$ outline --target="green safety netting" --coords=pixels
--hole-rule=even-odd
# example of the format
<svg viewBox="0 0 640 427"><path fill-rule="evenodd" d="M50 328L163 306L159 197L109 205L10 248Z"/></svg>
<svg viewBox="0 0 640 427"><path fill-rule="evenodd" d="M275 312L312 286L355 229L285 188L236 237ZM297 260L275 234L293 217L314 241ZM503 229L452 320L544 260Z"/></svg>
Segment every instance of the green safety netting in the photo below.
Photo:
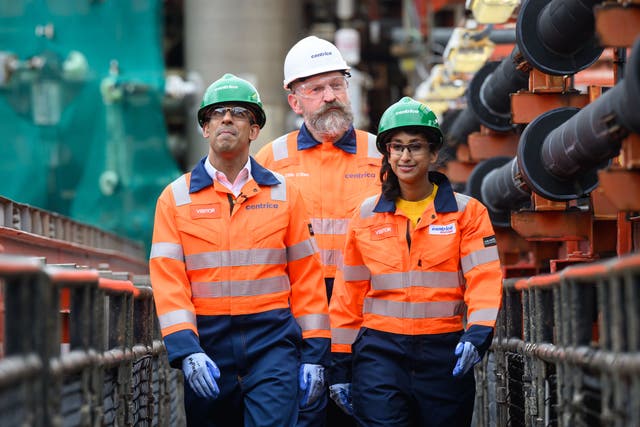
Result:
<svg viewBox="0 0 640 427"><path fill-rule="evenodd" d="M161 189L181 173L167 148L167 134L162 105L164 86L164 69L162 45L162 2L158 0L139 0L128 2L64 2L37 0L15 0L0 3L0 63L11 64L9 72L0 71L0 131L5 141L0 146L0 194L13 200L50 210L148 244L151 237L155 201Z"/></svg>

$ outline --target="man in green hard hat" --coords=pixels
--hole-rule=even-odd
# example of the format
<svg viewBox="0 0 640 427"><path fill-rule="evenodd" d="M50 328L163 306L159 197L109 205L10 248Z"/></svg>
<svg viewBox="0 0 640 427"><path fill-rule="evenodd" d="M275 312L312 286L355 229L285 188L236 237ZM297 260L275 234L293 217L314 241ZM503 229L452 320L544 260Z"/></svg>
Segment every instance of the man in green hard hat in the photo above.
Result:
<svg viewBox="0 0 640 427"><path fill-rule="evenodd" d="M299 191L279 175L266 169L249 156L249 146L257 137L266 120L258 92L250 83L231 74L225 74L206 89L198 115L198 121L209 144L209 153L192 170L166 187L157 202L150 262L150 272L159 322L171 366L183 369L185 380L185 408L189 426L295 426L300 403L310 405L325 392L324 373L330 338L327 299L323 286L322 268L311 225Z"/></svg>

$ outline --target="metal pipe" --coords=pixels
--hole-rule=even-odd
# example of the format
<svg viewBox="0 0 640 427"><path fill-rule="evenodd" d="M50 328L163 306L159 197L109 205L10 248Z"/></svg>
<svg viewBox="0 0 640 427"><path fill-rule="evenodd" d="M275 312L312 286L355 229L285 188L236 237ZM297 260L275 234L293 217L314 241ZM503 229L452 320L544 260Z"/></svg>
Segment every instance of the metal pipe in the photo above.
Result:
<svg viewBox="0 0 640 427"><path fill-rule="evenodd" d="M493 225L499 227L509 227L511 211L523 207L530 199L530 192L522 188L522 184L518 180L517 164L512 157L496 156L487 159L477 164L469 175L466 184L465 193L481 201L487 208Z"/></svg>
<svg viewBox="0 0 640 427"><path fill-rule="evenodd" d="M456 145L466 143L468 135L480 129L480 123L477 117L470 108L466 108L459 113L456 117L450 128L451 129L446 136L447 144L455 146Z"/></svg>
<svg viewBox="0 0 640 427"><path fill-rule="evenodd" d="M493 130L500 131L507 131L511 129L511 104L509 95L527 87L529 74L517 66L523 61L518 49L515 46L510 55L499 62L490 62L484 65L474 76L469 85L467 95L468 103L482 124Z"/></svg>
<svg viewBox="0 0 640 427"><path fill-rule="evenodd" d="M483 84L480 93L481 99L487 108L501 115L510 115L511 108L509 95L527 87L529 73L518 69L518 63L522 61L518 59L519 52L516 46L508 58L503 59L494 71L487 78Z"/></svg>
<svg viewBox="0 0 640 427"><path fill-rule="evenodd" d="M616 156L620 149L622 139L629 134L629 130L640 131L640 117L636 110L630 109L625 110L618 106L629 102L624 98L629 98L626 85L619 83L596 100L586 106L564 124L550 132L544 141L541 152L542 161L548 172L561 179L568 178L597 166L603 162Z"/></svg>
<svg viewBox="0 0 640 427"><path fill-rule="evenodd" d="M531 193L519 178L520 174L516 158L514 158L502 166L491 171L484 178L481 185L481 198L483 203L489 208L496 211L510 211L516 209L529 202Z"/></svg>
<svg viewBox="0 0 640 427"><path fill-rule="evenodd" d="M489 33L489 40L497 44L512 44L516 42L516 35L514 29L500 29L492 28ZM435 27L430 31L430 35L433 41L438 44L446 45L453 32L453 27Z"/></svg>

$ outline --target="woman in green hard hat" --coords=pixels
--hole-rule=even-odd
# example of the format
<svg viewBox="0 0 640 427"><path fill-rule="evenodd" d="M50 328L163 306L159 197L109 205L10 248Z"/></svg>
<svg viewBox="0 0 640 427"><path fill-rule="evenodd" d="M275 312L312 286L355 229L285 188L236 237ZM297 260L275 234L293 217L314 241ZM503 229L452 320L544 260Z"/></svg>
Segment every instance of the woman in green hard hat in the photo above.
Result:
<svg viewBox="0 0 640 427"><path fill-rule="evenodd" d="M347 412L352 411L360 426L469 426L472 417L475 389L473 366L480 361L490 344L501 299L502 277L495 237L486 208L478 200L454 192L446 176L430 169L444 140L435 114L423 104L406 96L388 108L381 117L376 144L383 156L381 170L382 192L363 201L349 224L342 268L337 275L330 310L333 361L330 373L330 395Z"/></svg>

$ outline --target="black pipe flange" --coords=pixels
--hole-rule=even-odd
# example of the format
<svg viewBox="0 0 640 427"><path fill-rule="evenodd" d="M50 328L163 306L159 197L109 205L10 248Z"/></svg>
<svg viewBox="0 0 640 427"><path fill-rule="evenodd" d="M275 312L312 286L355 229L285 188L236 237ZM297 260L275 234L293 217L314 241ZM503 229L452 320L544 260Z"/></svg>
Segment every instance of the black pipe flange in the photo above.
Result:
<svg viewBox="0 0 640 427"><path fill-rule="evenodd" d="M574 200L587 194L594 190L598 184L597 168L592 168L570 177L560 178L548 171L542 159L542 150L546 137L554 130L562 125L581 110L571 107L562 107L542 113L526 127L520 138L517 151L517 160L519 168L522 173L522 178L531 190L549 200L560 201Z"/></svg>
<svg viewBox="0 0 640 427"><path fill-rule="evenodd" d="M516 41L519 49L530 64L537 69L547 74L554 75L570 75L587 68L599 58L603 50L598 41L593 22L582 21L569 10L572 6L575 10L585 9L583 5L575 0L524 0L521 5L516 25ZM563 28L558 27L559 22L563 22Z"/></svg>

